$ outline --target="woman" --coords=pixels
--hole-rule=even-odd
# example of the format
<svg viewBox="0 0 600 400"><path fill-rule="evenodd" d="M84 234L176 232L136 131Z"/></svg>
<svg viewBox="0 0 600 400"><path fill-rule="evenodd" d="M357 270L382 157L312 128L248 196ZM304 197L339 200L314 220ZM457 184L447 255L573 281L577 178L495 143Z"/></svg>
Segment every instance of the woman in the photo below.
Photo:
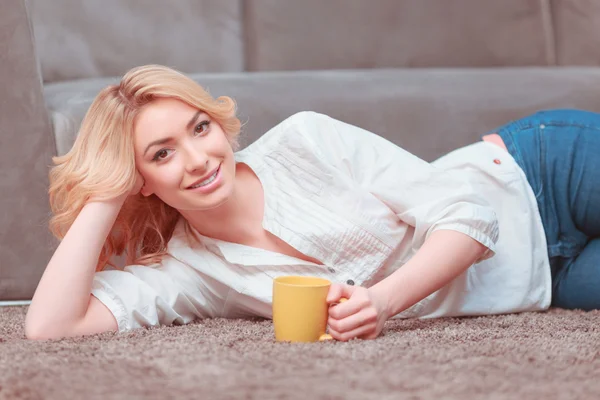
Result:
<svg viewBox="0 0 600 400"><path fill-rule="evenodd" d="M105 88L90 107L73 148L66 156L57 157L50 175L51 229L62 241L47 266L28 311L25 334L31 338L52 338L165 324L185 324L197 318L270 316L272 279L283 274L321 276L334 282L327 298L331 304L346 296L350 300L330 310L330 334L337 340L377 337L389 318L482 315L547 309L551 305L572 308L599 309L600 211L599 116L579 111L551 111L509 124L481 142L452 152L431 165L372 133L316 113L304 112L290 117L242 151L234 153L240 127L231 98L212 98L190 78L166 67L149 66L132 69L119 84ZM127 267L123 270L106 268L112 256L126 253Z"/></svg>

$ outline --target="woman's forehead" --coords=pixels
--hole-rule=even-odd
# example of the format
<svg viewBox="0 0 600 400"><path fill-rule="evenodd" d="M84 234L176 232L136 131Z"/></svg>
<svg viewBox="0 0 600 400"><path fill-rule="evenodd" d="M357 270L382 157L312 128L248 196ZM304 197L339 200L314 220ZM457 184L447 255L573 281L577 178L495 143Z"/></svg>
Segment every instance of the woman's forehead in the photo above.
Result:
<svg viewBox="0 0 600 400"><path fill-rule="evenodd" d="M187 115L194 114L199 110L180 100L172 98L160 98L152 101L147 104L141 109L137 119L138 121L143 122L147 120L156 122L167 121L180 117L184 117Z"/></svg>
<svg viewBox="0 0 600 400"><path fill-rule="evenodd" d="M136 137L141 136L139 138L161 134L164 135L186 130L190 122L202 114L202 112L180 100L167 98L165 99L158 99L151 102L142 108L135 121L134 129Z"/></svg>

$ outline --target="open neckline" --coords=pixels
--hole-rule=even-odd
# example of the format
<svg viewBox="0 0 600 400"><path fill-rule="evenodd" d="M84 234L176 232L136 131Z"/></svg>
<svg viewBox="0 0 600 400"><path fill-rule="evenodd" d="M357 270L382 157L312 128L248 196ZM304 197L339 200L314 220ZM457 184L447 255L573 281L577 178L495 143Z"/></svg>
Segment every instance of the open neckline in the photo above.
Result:
<svg viewBox="0 0 600 400"><path fill-rule="evenodd" d="M256 255L262 252L273 256L280 259L290 259L303 264L321 266L325 266L324 262L315 257L308 255L284 239L274 231L274 227L272 223L273 219L270 213L271 209L270 198L270 194L264 182L265 178L263 174L264 165L253 165L254 157L252 154L248 154L245 150L234 153L236 168L238 164L245 164L254 175L260 185L263 195L263 213L261 221L261 225L263 229L305 257L308 257L317 260L319 263L312 262L298 257L279 252L258 247L205 236L196 231L201 236L214 242L223 244L226 247L238 247Z"/></svg>

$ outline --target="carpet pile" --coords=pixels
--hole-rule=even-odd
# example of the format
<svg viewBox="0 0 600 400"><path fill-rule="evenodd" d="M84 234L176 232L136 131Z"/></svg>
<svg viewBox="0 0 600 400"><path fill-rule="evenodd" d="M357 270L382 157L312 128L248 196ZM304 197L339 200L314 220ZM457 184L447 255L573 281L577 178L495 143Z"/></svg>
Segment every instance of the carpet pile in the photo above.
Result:
<svg viewBox="0 0 600 400"><path fill-rule="evenodd" d="M25 339L23 327L27 307L0 307L0 399L340 399L600 399L600 312L553 310L541 313L429 320L398 320L388 322L382 336L372 341L329 342L309 344L278 343L274 341L272 322L268 320L232 320L222 319L200 320L185 326L172 326L49 341L29 341Z"/></svg>

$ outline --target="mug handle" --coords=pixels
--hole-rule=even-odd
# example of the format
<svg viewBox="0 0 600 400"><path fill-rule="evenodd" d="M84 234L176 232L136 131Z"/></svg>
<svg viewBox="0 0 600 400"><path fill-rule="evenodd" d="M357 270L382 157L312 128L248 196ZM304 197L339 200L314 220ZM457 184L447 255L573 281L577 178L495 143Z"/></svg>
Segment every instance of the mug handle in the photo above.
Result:
<svg viewBox="0 0 600 400"><path fill-rule="evenodd" d="M322 335L321 335L318 340L321 341L326 341L333 340L333 338L330 334L326 333ZM335 303L330 306L333 306L342 303L348 300L347 298L341 298L338 303Z"/></svg>

